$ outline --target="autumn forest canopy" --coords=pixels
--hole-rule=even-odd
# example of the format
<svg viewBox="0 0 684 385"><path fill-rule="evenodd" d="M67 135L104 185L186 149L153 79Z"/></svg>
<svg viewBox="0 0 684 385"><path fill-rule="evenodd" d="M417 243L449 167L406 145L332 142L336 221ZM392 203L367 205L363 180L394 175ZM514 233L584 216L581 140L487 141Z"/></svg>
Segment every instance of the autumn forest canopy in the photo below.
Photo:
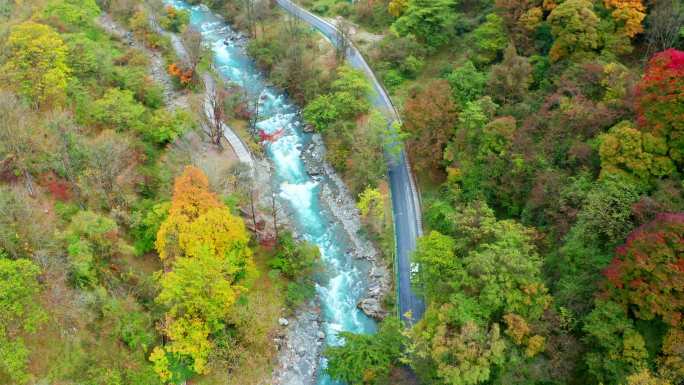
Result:
<svg viewBox="0 0 684 385"><path fill-rule="evenodd" d="M335 172L335 190L352 198L343 227L378 250L368 277L387 279L387 293L375 288L374 334L356 334L342 330L335 338L310 330L315 341L303 347L295 328L303 314L313 314L317 328L328 310L320 301L331 260L296 227L297 216L279 194L269 145L284 133L263 131L265 96L249 94L249 84L227 81L213 64L213 53L191 22L190 12L158 0L13 0L0 2L0 384L146 385L279 383L274 374L294 370L307 353L326 357L325 375L349 385L418 384L453 385L684 385L684 3L677 0L299 0L294 3L335 24L339 34L331 42L269 0L187 0L188 5L204 5L240 32L224 42L242 48L269 84L282 91L299 110L302 129L323 149L307 160L306 174L322 186ZM423 233L411 255L411 288L426 304L422 318L398 314L396 244L395 222L406 214L393 212L394 191L387 174L387 158L405 152L420 193ZM346 58L351 45L361 52L398 110L402 122L388 122L367 75ZM255 162L249 166L224 131L227 126ZM333 205L327 186L314 190ZM349 260L360 242L349 242Z"/></svg>

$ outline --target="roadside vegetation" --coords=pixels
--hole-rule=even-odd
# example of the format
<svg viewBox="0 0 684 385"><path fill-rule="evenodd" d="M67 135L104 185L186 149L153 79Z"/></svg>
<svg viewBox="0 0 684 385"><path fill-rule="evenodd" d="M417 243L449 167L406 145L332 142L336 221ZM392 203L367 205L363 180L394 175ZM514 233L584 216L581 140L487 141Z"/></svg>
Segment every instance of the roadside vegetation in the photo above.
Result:
<svg viewBox="0 0 684 385"><path fill-rule="evenodd" d="M429 305L424 318L409 330L394 330L394 337L347 336L348 345L328 351L331 375L354 384L394 383L401 367L408 364L423 384L519 384L678 384L684 380L682 328L682 228L682 98L684 87L684 9L678 1L516 1L390 0L370 1L302 0L298 3L339 24L363 51L400 108L408 138L406 146L423 194L426 231L413 258L422 267L413 279ZM332 96L316 117L335 111ZM326 135L342 136L344 131L326 126Z"/></svg>
<svg viewBox="0 0 684 385"><path fill-rule="evenodd" d="M255 185L230 149L215 144L201 106L203 94L198 72L206 70L196 32L187 30L188 14L154 4L131 1L50 0L3 3L0 9L0 273L0 384L67 384L150 385L191 381L203 384L250 384L269 379L276 352L272 338L278 331L277 320L313 296L312 276L317 270L319 255L309 245L295 241L283 230L277 232L263 219L272 216L268 208L255 204ZM158 34L149 20L152 14L165 30L179 34L188 49L189 63L177 56L167 36ZM248 122L243 100L221 99L221 119ZM103 11L132 36L110 36L108 20L99 18ZM151 52L163 59L160 65Z"/></svg>

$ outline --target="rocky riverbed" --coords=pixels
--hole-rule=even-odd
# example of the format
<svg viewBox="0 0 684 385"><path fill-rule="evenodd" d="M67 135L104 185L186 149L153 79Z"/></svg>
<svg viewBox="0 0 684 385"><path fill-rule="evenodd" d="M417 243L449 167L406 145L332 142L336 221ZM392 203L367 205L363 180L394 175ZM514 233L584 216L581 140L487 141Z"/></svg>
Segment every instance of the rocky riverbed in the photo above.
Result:
<svg viewBox="0 0 684 385"><path fill-rule="evenodd" d="M377 320L383 319L387 314L381 305L385 297L391 288L391 280L388 268L375 246L365 237L361 235L361 219L355 200L342 180L325 160L325 148L320 134L314 134L307 147L303 149L302 156L308 172L316 179L328 179L331 183L322 184L321 197L322 201L331 211L335 218L339 220L353 245L349 251L355 259L363 259L368 261L370 265L367 278L368 282L367 292L363 299L359 302L358 307L367 315Z"/></svg>
<svg viewBox="0 0 684 385"><path fill-rule="evenodd" d="M317 370L325 340L325 335L322 328L321 312L316 298L297 311L294 317L289 319L281 318L278 323L284 328L283 333L275 338L274 342L279 352L277 366L274 371L272 383L280 385L310 385L315 382Z"/></svg>
<svg viewBox="0 0 684 385"><path fill-rule="evenodd" d="M320 134L313 134L311 140L302 150L302 158L309 174L318 182L326 180L331 183L321 183L321 203L328 208L336 219L340 222L353 246L348 252L356 259L369 261L368 279L368 288L365 296L359 302L358 307L367 315L377 320L384 318L388 314L382 307L383 299L391 288L391 280L388 269L374 245L360 234L361 226L360 216L354 199L342 180L325 160L325 148ZM274 340L279 349L278 363L273 376L273 384L284 385L309 385L315 383L317 370L326 336L323 332L321 315L317 300L313 300L306 306L300 309L289 319L281 319L284 330L283 334Z"/></svg>

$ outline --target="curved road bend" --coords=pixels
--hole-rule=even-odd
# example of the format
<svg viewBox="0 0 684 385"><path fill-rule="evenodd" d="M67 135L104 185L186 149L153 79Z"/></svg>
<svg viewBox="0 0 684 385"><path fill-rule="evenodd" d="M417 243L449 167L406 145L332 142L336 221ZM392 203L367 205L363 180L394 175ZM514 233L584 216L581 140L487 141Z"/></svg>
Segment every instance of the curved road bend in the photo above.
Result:
<svg viewBox="0 0 684 385"><path fill-rule="evenodd" d="M422 229L420 201L404 150L398 155L388 156L388 169L394 217L396 252L396 260L399 308L402 319L411 323L420 319L424 313L425 307L423 301L413 293L410 280L412 267L410 260L411 253L415 250L418 237L422 235ZM354 67L364 72L374 89L372 100L375 107L385 114L389 124L402 121L386 92L357 48L350 42L347 57L348 62ZM277 4L289 13L299 18L315 28L325 36L331 43L335 45L337 30L335 26L319 17L303 9L289 0L276 0ZM412 315L411 319L406 319L405 314L410 311Z"/></svg>

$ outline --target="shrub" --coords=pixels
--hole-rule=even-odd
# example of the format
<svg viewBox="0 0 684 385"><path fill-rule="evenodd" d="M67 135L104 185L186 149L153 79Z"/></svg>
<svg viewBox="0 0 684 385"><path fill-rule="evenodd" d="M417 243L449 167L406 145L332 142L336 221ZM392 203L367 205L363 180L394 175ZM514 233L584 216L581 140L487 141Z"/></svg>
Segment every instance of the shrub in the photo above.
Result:
<svg viewBox="0 0 684 385"><path fill-rule="evenodd" d="M472 62L467 61L453 71L446 77L452 89L452 92L455 100L462 108L469 102L481 97L487 84L487 75L477 70Z"/></svg>
<svg viewBox="0 0 684 385"><path fill-rule="evenodd" d="M190 18L190 12L186 10L178 9L168 4L165 8L165 13L160 19L160 23L163 28L172 32L177 33L181 32L184 28L189 22Z"/></svg>
<svg viewBox="0 0 684 385"><path fill-rule="evenodd" d="M289 282L287 285L286 296L285 300L287 306L291 309L295 309L308 300L309 300L315 296L315 287L313 283L309 282Z"/></svg>
<svg viewBox="0 0 684 385"><path fill-rule="evenodd" d="M403 76L402 76L400 72L394 69L389 69L383 76L383 82L385 86L391 91L396 90L405 80Z"/></svg>
<svg viewBox="0 0 684 385"><path fill-rule="evenodd" d="M186 110L176 110L172 112L165 109L156 110L152 116L149 123L143 128L142 133L144 138L157 144L163 144L175 141L180 136L192 128L194 124L190 115Z"/></svg>
<svg viewBox="0 0 684 385"><path fill-rule="evenodd" d="M90 211L81 211L72 217L71 222L65 233L65 237L67 244L67 253L70 264L72 282L79 287L91 287L97 283L97 269L96 265L98 261L111 256L114 252L114 241L117 236L118 227L112 219Z"/></svg>
<svg viewBox="0 0 684 385"><path fill-rule="evenodd" d="M140 104L135 100L132 92L128 90L123 90L116 88L110 88L105 92L104 96L93 103L91 118L94 123L102 127L106 127L122 131L140 128L143 123L143 117L145 113L145 107Z"/></svg>
<svg viewBox="0 0 684 385"><path fill-rule="evenodd" d="M424 66L424 61L410 54L403 62L400 67L402 74L408 78L413 79L418 75Z"/></svg>

